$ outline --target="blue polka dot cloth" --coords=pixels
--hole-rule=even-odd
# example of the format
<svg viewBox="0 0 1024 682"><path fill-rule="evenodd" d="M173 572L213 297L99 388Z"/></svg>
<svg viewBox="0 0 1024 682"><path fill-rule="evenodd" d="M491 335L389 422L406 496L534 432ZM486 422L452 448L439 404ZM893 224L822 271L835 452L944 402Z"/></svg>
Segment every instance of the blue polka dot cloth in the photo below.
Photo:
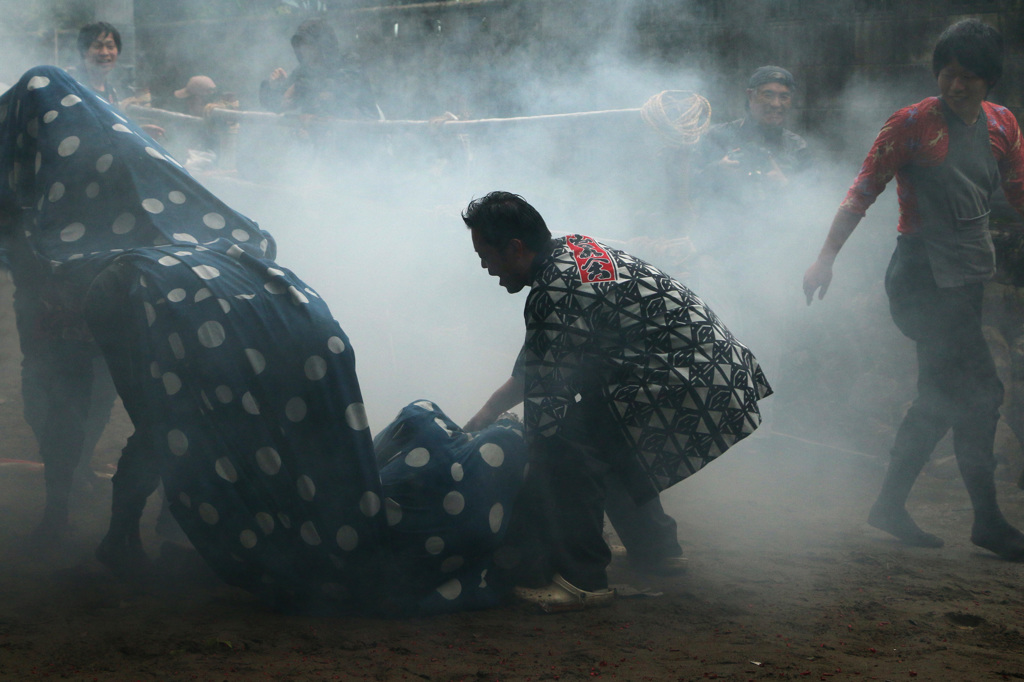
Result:
<svg viewBox="0 0 1024 682"><path fill-rule="evenodd" d="M527 456L522 423L506 415L477 433L464 433L436 404L422 399L409 405L374 439L385 497L384 506L397 565L401 565L405 590L416 597L419 611L429 613L494 606L510 589L501 561L503 540L514 500L526 474Z"/></svg>
<svg viewBox="0 0 1024 682"><path fill-rule="evenodd" d="M519 429L503 424L475 436L461 433L436 407L409 406L410 412L432 414L431 423L446 436L424 424L407 430L417 438L385 467L383 485L358 384L351 344L320 295L273 259L273 241L251 220L232 210L191 177L160 145L88 89L56 67L32 68L0 100L0 211L20 211L21 219L3 236L47 268L51 282L83 297L93 276L116 260L122 266L129 304L119 313L125 336L132 339L130 363L138 372L139 395L129 407L137 443L158 458L172 512L198 551L223 579L257 594L279 609L328 613L428 613L491 605L508 590L500 581L488 584L487 569L500 542L526 461Z"/></svg>

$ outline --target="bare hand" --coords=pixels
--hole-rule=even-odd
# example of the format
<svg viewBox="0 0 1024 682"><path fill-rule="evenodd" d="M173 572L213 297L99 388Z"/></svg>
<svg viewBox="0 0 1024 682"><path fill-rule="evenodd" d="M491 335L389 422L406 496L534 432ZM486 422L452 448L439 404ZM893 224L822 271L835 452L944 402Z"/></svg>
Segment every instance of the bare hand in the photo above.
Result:
<svg viewBox="0 0 1024 682"><path fill-rule="evenodd" d="M287 78L288 74L283 68L278 67L273 70L270 75L269 78L270 81L275 81Z"/></svg>
<svg viewBox="0 0 1024 682"><path fill-rule="evenodd" d="M714 164L722 169L735 170L739 168L740 162L731 158L730 155L740 150L738 148L731 151Z"/></svg>
<svg viewBox="0 0 1024 682"><path fill-rule="evenodd" d="M815 292L820 289L818 297L820 301L825 295L828 289L832 279L832 264L823 261L819 258L815 263L810 266L805 273L803 281L803 287L806 298L807 305L811 305Z"/></svg>

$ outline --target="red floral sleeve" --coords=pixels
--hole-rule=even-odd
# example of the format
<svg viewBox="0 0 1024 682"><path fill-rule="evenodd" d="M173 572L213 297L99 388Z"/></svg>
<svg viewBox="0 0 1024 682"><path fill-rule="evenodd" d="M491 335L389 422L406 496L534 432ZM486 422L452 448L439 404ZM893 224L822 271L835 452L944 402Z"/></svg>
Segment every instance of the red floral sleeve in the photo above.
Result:
<svg viewBox="0 0 1024 682"><path fill-rule="evenodd" d="M948 133L938 105L938 99L933 97L895 112L884 124L862 166L861 170L842 203L841 208L862 217L892 179L900 176L901 169L912 162L927 165L940 164L948 148ZM907 192L908 188L900 187L901 217L905 219L912 210L912 192Z"/></svg>
<svg viewBox="0 0 1024 682"><path fill-rule="evenodd" d="M1021 131L1013 114L1004 107L984 102L993 152L998 163L1005 195L1010 204L1019 212L1024 214L1024 151L1022 147Z"/></svg>

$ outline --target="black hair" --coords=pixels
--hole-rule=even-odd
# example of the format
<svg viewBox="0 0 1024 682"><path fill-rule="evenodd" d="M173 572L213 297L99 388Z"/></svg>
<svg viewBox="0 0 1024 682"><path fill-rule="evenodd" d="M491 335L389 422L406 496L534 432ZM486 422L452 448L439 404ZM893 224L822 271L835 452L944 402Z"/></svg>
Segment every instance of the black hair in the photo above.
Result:
<svg viewBox="0 0 1024 682"><path fill-rule="evenodd" d="M105 34L109 34L113 38L119 54L122 52L122 41L121 36L117 28L111 24L106 22L96 22L85 25L80 29L77 40L77 46L80 55L84 56L89 49L93 42Z"/></svg>
<svg viewBox="0 0 1024 682"><path fill-rule="evenodd" d="M937 77L940 71L955 59L964 67L983 79L992 87L1001 78L1003 67L1003 40L1001 34L994 28L976 19L967 19L954 24L943 31L934 48L932 63L933 73Z"/></svg>
<svg viewBox="0 0 1024 682"><path fill-rule="evenodd" d="M493 191L481 198L472 200L461 216L470 230L476 230L485 243L499 249L505 248L512 239L520 239L531 251L540 252L551 239L551 234L539 212L521 196L509 192Z"/></svg>
<svg viewBox="0 0 1024 682"><path fill-rule="evenodd" d="M291 39L291 46L296 50L301 45L307 46L313 52L315 60L323 65L337 63L341 57L341 50L339 41L336 34L327 21L321 18L314 18L303 22L296 30Z"/></svg>

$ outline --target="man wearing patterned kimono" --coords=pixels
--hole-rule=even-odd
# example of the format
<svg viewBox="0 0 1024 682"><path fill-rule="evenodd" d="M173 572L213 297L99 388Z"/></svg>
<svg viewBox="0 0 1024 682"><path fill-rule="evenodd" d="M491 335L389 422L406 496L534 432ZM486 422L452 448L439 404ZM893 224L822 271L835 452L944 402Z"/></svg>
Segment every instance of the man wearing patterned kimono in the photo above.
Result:
<svg viewBox="0 0 1024 682"><path fill-rule="evenodd" d="M804 291L809 305L818 290L821 299L831 283L832 265L839 251L868 208L894 176L897 180L900 212L897 245L884 279L892 316L900 331L917 343L919 393L897 432L886 477L868 518L870 524L913 546L942 547L944 540L919 528L904 507L910 491L936 444L952 428L957 462L975 512L970 541L1008 560L1024 560L1024 536L1003 517L995 496L993 444L1003 389L982 330L983 285L995 272L995 257L988 225L992 194L1001 182L1009 203L1024 213L1024 161L1018 124L1009 110L984 100L1002 73L1003 47L999 32L977 20L965 20L946 29L933 51L933 69L941 94L895 112L883 127L836 216L816 262L805 272Z"/></svg>
<svg viewBox="0 0 1024 682"><path fill-rule="evenodd" d="M654 500L660 491L685 478L756 429L760 421L758 401L772 392L753 355L739 343L694 293L649 264L580 234L553 239L541 215L521 197L507 192L493 192L471 203L463 215L482 265L511 294L530 288L525 308L526 338L513 375L469 422L467 431L482 427L507 408L524 401L526 437L530 450L530 473L515 509L509 537L521 541L520 582L545 587L519 589L519 594L547 611L570 610L605 604L612 598L605 571L611 554L602 534L609 477L639 506Z"/></svg>

